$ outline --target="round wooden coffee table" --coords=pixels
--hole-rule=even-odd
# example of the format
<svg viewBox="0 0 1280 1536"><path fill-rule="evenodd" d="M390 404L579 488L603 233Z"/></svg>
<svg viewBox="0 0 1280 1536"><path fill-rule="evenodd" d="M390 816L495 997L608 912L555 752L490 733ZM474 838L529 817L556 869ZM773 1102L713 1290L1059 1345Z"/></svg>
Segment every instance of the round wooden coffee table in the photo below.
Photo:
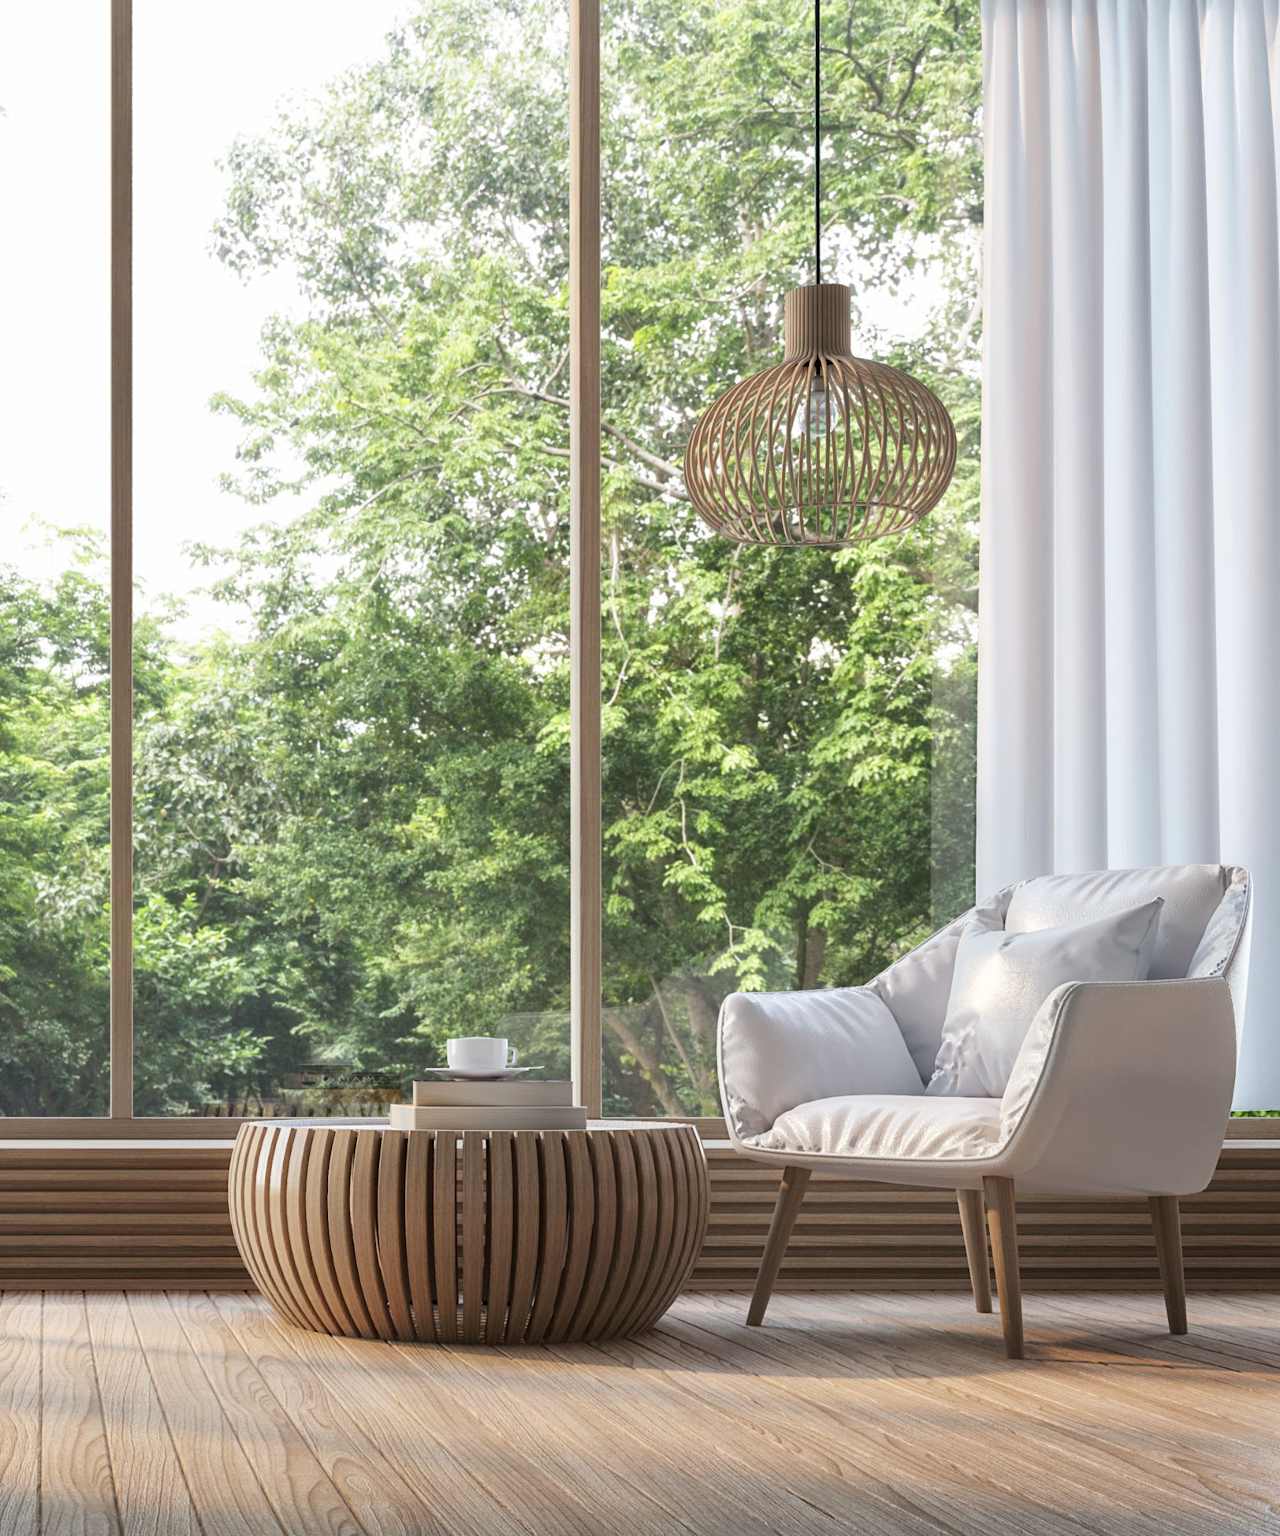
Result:
<svg viewBox="0 0 1280 1536"><path fill-rule="evenodd" d="M395 1131L376 1121L274 1120L243 1124L230 1163L229 1196L233 1229L242 1258L256 1284L285 1317L301 1327L350 1337L497 1344L599 1339L636 1333L651 1327L676 1298L701 1247L707 1221L708 1181L701 1141L691 1126L654 1121L593 1123L586 1131Z"/></svg>

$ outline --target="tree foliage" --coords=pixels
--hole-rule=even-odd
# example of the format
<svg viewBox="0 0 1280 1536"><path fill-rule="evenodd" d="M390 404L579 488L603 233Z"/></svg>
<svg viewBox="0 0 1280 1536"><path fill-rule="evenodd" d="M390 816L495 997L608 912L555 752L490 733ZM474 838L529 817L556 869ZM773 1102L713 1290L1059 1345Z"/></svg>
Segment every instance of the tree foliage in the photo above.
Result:
<svg viewBox="0 0 1280 1536"><path fill-rule="evenodd" d="M553 1068L567 1064L568 794L567 123L563 8L539 0L422 5L380 54L226 155L227 201L212 235L218 257L245 276L280 267L297 279L299 315L270 320L253 384L215 397L242 429L226 490L263 506L263 523L231 549L197 549L234 624L192 649L155 619L137 635L137 998L140 1108L169 1110L264 1089L317 1058L402 1074L433 1060L445 1035L504 1029ZM778 356L782 291L813 276L809 9L747 0L620 0L606 7L603 318L606 1080L614 1109L714 1112L714 1013L733 987L845 984L866 978L968 896L977 428L975 228L981 217L978 18L973 0L848 0L824 18L824 164L827 270L862 294L906 284L928 258L936 299L929 325L909 342L876 332L865 304L863 343L925 377L950 404L961 432L961 464L945 506L913 534L842 553L737 548L710 536L686 501L678 463L692 420L719 390ZM101 586L76 567L50 592L7 574L0 618L0 1005L8 1112L89 1103L103 1072L106 1012L106 616ZM274 497L304 491L306 515L272 521Z"/></svg>

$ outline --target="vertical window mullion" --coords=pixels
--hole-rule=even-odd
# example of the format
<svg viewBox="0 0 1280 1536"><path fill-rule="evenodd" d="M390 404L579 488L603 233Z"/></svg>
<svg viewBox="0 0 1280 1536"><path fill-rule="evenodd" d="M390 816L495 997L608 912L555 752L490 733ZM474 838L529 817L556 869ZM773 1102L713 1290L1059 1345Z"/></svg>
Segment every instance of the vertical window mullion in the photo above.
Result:
<svg viewBox="0 0 1280 1536"><path fill-rule="evenodd" d="M133 1006L132 733L133 729L132 326L132 0L111 0L111 346L110 737L110 1118L133 1117Z"/></svg>
<svg viewBox="0 0 1280 1536"><path fill-rule="evenodd" d="M570 580L571 710L571 997L572 1073L578 1100L597 1118L602 1108L601 634L600 509L600 71L599 0L570 0L570 404L571 542Z"/></svg>

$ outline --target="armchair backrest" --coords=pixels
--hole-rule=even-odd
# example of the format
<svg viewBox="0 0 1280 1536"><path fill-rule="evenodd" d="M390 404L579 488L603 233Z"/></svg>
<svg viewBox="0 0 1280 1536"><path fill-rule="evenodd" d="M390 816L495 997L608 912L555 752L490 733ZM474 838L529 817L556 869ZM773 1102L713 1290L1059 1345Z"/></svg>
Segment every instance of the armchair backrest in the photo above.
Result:
<svg viewBox="0 0 1280 1536"><path fill-rule="evenodd" d="M1013 889L1004 924L1009 932L1022 933L1088 921L1162 897L1163 902L1151 957L1150 976L1153 980L1186 977L1205 929L1228 889L1230 871L1218 865L1194 864L1041 876L1023 881Z"/></svg>
<svg viewBox="0 0 1280 1536"><path fill-rule="evenodd" d="M1251 900L1249 875L1243 867L1200 864L1163 866L1034 877L1004 889L950 923L874 979L870 985L894 1013L923 1082L929 1081L938 1049L960 934L969 919L979 911L992 912L1011 932L1026 932L1087 920L1161 896L1164 900L1150 975L1154 978L1223 975L1230 984L1238 1032L1243 1020L1247 980Z"/></svg>

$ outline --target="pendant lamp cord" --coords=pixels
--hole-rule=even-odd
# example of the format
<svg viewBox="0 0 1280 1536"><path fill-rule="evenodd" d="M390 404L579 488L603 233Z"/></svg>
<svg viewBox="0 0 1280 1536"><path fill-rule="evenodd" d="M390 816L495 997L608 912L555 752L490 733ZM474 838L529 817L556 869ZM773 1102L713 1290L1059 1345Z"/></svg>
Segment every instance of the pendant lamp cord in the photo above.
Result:
<svg viewBox="0 0 1280 1536"><path fill-rule="evenodd" d="M820 153L821 129L820 120L821 82L821 47L820 10L821 0L814 0L814 126L815 160L814 173L815 195L814 211L815 221L815 243L816 283L821 286L822 278L821 225L821 176Z"/></svg>

